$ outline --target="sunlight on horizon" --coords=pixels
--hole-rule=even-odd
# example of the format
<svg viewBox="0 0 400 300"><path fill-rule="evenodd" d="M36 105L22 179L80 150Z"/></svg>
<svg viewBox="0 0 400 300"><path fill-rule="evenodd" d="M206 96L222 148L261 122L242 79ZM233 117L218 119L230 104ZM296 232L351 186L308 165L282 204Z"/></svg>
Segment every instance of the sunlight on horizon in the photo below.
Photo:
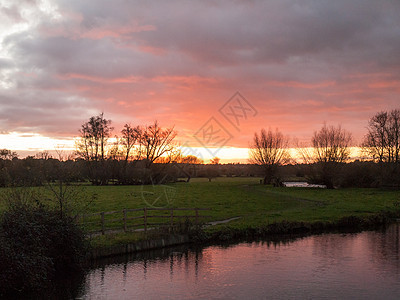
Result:
<svg viewBox="0 0 400 300"><path fill-rule="evenodd" d="M0 134L0 149L7 149L15 151L35 151L54 150L60 148L67 151L71 151L75 149L75 139L57 139L45 136L35 133L25 133L11 132L7 134Z"/></svg>
<svg viewBox="0 0 400 300"><path fill-rule="evenodd" d="M75 150L75 145L76 137L72 138L58 139L45 136L35 133L24 133L13 132L6 134L0 134L0 149L8 149L17 152L22 157L44 151L52 152L56 150L62 150L67 152L71 152ZM208 163L215 157L219 157L222 163L248 163L249 155L249 148L231 147L215 148L193 147L180 147L180 148L184 156L191 155L196 156L204 161L204 163ZM351 154L350 156L352 160L360 158L360 148L356 147L351 147L350 150ZM289 151L292 158L301 162L296 148L289 148Z"/></svg>

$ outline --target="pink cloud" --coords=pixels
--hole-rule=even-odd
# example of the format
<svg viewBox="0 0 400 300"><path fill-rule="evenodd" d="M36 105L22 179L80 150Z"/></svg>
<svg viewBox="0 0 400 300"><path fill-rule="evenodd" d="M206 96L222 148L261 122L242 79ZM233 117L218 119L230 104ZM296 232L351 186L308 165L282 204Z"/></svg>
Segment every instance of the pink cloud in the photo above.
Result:
<svg viewBox="0 0 400 300"><path fill-rule="evenodd" d="M221 123L233 134L231 145L246 147L253 134L261 128L278 128L286 134L306 139L326 121L331 124L341 124L361 139L368 119L374 112L398 107L400 75L399 51L400 4L388 1L381 5L366 1L317 3L309 0L301 7L290 1L268 2L183 2L179 1L138 3L122 1L111 2L99 0L95 2L59 1L55 18L38 18L29 28L0 37L4 53L0 52L0 70L0 85L7 87L0 90L0 130L36 132L51 135L76 135L81 123L94 114L104 111L120 128L124 122L148 123L157 119L165 126L175 125L182 134L182 139L194 134L211 116L220 117L218 110L236 91L240 91L258 111L257 116L242 125L239 132L222 118ZM17 19L22 8L14 7L8 11Z"/></svg>

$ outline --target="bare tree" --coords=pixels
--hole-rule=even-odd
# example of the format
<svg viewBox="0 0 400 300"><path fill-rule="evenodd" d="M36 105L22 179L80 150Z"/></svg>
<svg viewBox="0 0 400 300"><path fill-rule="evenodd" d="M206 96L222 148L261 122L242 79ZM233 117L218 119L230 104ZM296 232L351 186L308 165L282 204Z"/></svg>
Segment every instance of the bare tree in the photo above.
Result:
<svg viewBox="0 0 400 300"><path fill-rule="evenodd" d="M113 129L111 126L111 120L104 119L104 113L102 113L97 116L94 116L89 119L89 121L82 124L80 131L81 135L80 139L77 143L77 154L81 157L88 161L102 161L106 158L106 154L107 142L111 135Z"/></svg>
<svg viewBox="0 0 400 300"><path fill-rule="evenodd" d="M398 163L400 162L400 110L396 109L391 111L389 117L389 135L388 133L389 139L389 149L388 153L389 158L389 162Z"/></svg>
<svg viewBox="0 0 400 300"><path fill-rule="evenodd" d="M37 159L47 160L53 158L53 157L48 150L44 150L44 151L36 153L34 157Z"/></svg>
<svg viewBox="0 0 400 300"><path fill-rule="evenodd" d="M311 141L312 145L312 149L310 152L305 149L298 149L306 164L314 164L316 168L316 176L315 180L326 185L329 188L333 188L335 177L338 176L338 171L340 170L341 164L346 162L350 157L350 145L352 141L352 134L340 127L340 125L336 127L324 125L319 131L315 131Z"/></svg>
<svg viewBox="0 0 400 300"><path fill-rule="evenodd" d="M368 132L364 139L362 146L363 152L371 159L379 164L380 177L379 184L394 187L400 187L400 109L394 109L396 110L378 112L369 120L368 127Z"/></svg>
<svg viewBox="0 0 400 300"><path fill-rule="evenodd" d="M373 160L379 162L398 163L400 154L400 109L396 109L389 112L382 111L373 116L369 121L368 126L368 132L364 139L362 146L364 152Z"/></svg>
<svg viewBox="0 0 400 300"><path fill-rule="evenodd" d="M139 141L142 134L142 130L139 126L133 127L129 124L125 124L123 129L121 131L122 136L121 139L121 144L124 148L125 156L125 162L127 162L131 156L132 155L132 151L137 143Z"/></svg>
<svg viewBox="0 0 400 300"><path fill-rule="evenodd" d="M274 132L270 130L261 129L260 134L256 133L255 132L253 140L250 146L250 162L258 165L262 166L264 170L264 184L270 184L277 174L278 166L279 166L288 162L290 158L288 147L289 140L277 129Z"/></svg>
<svg viewBox="0 0 400 300"><path fill-rule="evenodd" d="M325 124L319 131L315 131L312 139L312 143L314 150L315 158L316 162L327 163L341 163L345 162L349 159L350 155L350 144L352 140L352 134L346 131L347 130L342 129L340 125L337 127L332 126L328 126Z"/></svg>
<svg viewBox="0 0 400 300"><path fill-rule="evenodd" d="M59 161L63 161L74 160L75 158L76 152L64 151L65 145L60 145L60 144L55 146L54 150L57 156L57 158Z"/></svg>
<svg viewBox="0 0 400 300"><path fill-rule="evenodd" d="M111 120L104 119L104 115L102 112L100 115L91 117L88 122L85 122L82 126L80 130L81 135L80 140L76 143L77 149L76 153L78 157L80 157L87 161L88 176L92 183L96 185L107 185L110 175L107 169L106 160L107 156L108 140L111 136L113 128L111 126Z"/></svg>
<svg viewBox="0 0 400 300"><path fill-rule="evenodd" d="M176 149L175 145L174 140L177 134L173 127L164 129L158 125L157 120L153 124L145 127L143 130L139 140L139 158L146 160L146 166L148 167L159 158L163 156L163 155L167 156L172 154Z"/></svg>

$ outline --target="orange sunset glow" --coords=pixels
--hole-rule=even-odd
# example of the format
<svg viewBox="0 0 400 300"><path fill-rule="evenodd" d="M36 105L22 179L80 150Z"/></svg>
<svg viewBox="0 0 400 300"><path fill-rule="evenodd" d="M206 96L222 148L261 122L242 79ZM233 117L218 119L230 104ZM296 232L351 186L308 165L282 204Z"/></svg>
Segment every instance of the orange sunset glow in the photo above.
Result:
<svg viewBox="0 0 400 300"><path fill-rule="evenodd" d="M247 162L248 148L254 134L262 128L277 128L292 140L308 143L313 133L324 124L340 125L353 134L353 146L359 146L365 134L368 121L376 112L398 108L400 103L400 18L400 3L393 1L327 1L298 3L291 1L249 1L221 2L149 1L145 3L134 1L18 1L4 0L0 5L0 148L15 150L22 156L45 150L53 151L57 146L72 152L81 124L92 116L104 112L105 117L112 120L113 135L118 135L124 124L145 125L157 121L164 127L174 127L177 132L177 142L188 151L196 151L207 161L216 155L224 162ZM220 134L217 139L204 136L204 129Z"/></svg>

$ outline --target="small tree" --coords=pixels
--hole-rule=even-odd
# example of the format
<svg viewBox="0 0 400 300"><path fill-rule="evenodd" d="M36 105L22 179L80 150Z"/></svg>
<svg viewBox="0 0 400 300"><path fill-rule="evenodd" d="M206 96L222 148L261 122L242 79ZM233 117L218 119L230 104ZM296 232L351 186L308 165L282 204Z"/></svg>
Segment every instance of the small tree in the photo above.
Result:
<svg viewBox="0 0 400 300"><path fill-rule="evenodd" d="M324 125L319 131L315 131L311 141L313 148L310 156L303 154L303 159L304 157L307 163L314 163L317 167L317 176L319 181L327 186L327 188L333 188L335 176L337 176L342 163L344 163L350 158L350 144L352 140L352 135L347 130L342 129L340 125L336 127Z"/></svg>
<svg viewBox="0 0 400 300"><path fill-rule="evenodd" d="M400 160L400 110L396 109L389 112L382 111L373 116L369 121L368 126L368 132L364 139L362 146L363 149L366 154L375 161L379 162L398 163Z"/></svg>
<svg viewBox="0 0 400 300"><path fill-rule="evenodd" d="M113 128L111 126L111 120L104 119L104 113L99 114L101 115L96 116L92 116L89 121L82 124L80 131L81 137L77 144L77 154L82 158L88 161L104 161L106 157L107 140L111 137Z"/></svg>
<svg viewBox="0 0 400 300"><path fill-rule="evenodd" d="M198 167L198 165L203 164L204 161L200 158L194 155L186 155L186 156L183 154L181 149L177 149L176 154L176 155L173 159L173 164L178 172L177 173L177 178L182 177L187 177L186 182L189 182L192 176L196 176Z"/></svg>
<svg viewBox="0 0 400 300"><path fill-rule="evenodd" d="M188 164L198 165L199 164L203 164L204 161L200 158L194 155L186 155L188 156L183 156L181 157L179 162L181 163Z"/></svg>
<svg viewBox="0 0 400 300"><path fill-rule="evenodd" d="M76 154L81 158L87 161L88 171L89 177L93 184L98 185L103 185L107 184L109 175L106 166L105 161L107 157L107 145L108 140L111 136L113 128L111 126L111 120L104 119L104 115L102 112L100 115L91 117L88 122L86 122L82 125L80 130L81 136L80 140L77 143L77 149Z"/></svg>
<svg viewBox="0 0 400 300"><path fill-rule="evenodd" d="M121 139L121 144L124 148L125 156L125 162L129 162L128 161L132 155L132 151L140 139L140 138L142 134L142 130L139 126L133 127L129 124L125 124L123 129L121 131L122 136Z"/></svg>
<svg viewBox="0 0 400 300"><path fill-rule="evenodd" d="M220 161L220 158L218 157L214 157L214 158L210 160L210 164L217 165L219 165Z"/></svg>
<svg viewBox="0 0 400 300"><path fill-rule="evenodd" d="M177 134L173 127L164 129L158 125L157 120L153 124L145 127L143 130L139 140L139 158L146 160L146 166L150 167L152 163L164 155L168 156L175 151L176 147L174 141Z"/></svg>
<svg viewBox="0 0 400 300"><path fill-rule="evenodd" d="M368 132L364 139L362 146L363 152L374 161L379 163L381 179L381 184L400 187L400 116L400 109L396 109L388 112L383 111L376 114L369 120L368 127Z"/></svg>
<svg viewBox="0 0 400 300"><path fill-rule="evenodd" d="M290 158L290 155L288 149L288 138L283 135L277 128L275 132L268 130L262 129L260 134L255 133L252 144L250 146L250 162L258 165L262 166L264 171L264 177L263 184L270 184L276 177L279 166L288 162Z"/></svg>
<svg viewBox="0 0 400 300"><path fill-rule="evenodd" d="M316 161L326 163L330 162L337 163L341 163L346 162L350 155L350 142L352 141L352 137L350 133L343 129L342 129L340 125L338 127L328 126L325 124L319 131L315 131L312 140L312 144L314 148L314 152L316 157Z"/></svg>
<svg viewBox="0 0 400 300"><path fill-rule="evenodd" d="M18 157L18 154L16 152L6 149L0 149L0 159L7 160L11 160Z"/></svg>
<svg viewBox="0 0 400 300"><path fill-rule="evenodd" d="M210 183L214 177L215 178L216 178L220 176L220 158L216 157L215 157L211 159L209 164L205 166L205 171L206 175L209 180Z"/></svg>

